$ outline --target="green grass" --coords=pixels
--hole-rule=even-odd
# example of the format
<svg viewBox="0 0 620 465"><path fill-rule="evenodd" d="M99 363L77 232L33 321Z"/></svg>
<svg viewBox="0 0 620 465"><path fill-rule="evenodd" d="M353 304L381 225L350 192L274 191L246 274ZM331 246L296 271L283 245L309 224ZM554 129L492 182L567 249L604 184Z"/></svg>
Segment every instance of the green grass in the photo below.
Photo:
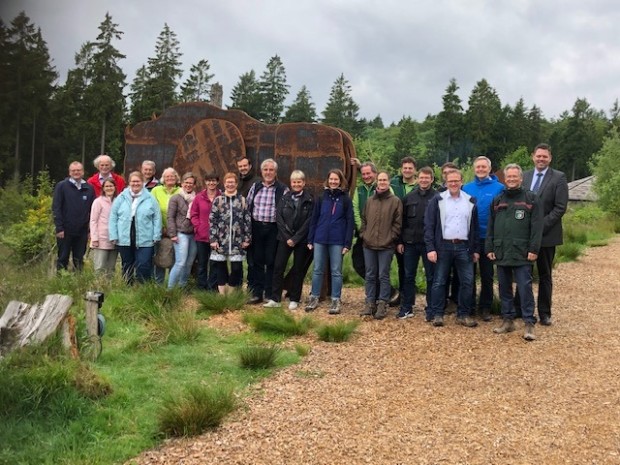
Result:
<svg viewBox="0 0 620 465"><path fill-rule="evenodd" d="M226 385L205 386L201 385L192 385L187 387L181 395L167 399L164 404L159 415L159 430L167 436L192 436L200 434L209 429L219 426L227 415L235 409L237 403L233 387Z"/></svg>
<svg viewBox="0 0 620 465"><path fill-rule="evenodd" d="M245 305L249 297L248 293L236 289L226 295L214 292L200 291L195 292L194 296L200 305L198 312L208 315L220 314L226 311L234 311L242 309Z"/></svg>
<svg viewBox="0 0 620 465"><path fill-rule="evenodd" d="M326 342L345 342L349 340L354 333L360 322L356 320L352 320L348 321L337 321L336 323L320 326L315 330L320 340Z"/></svg>
<svg viewBox="0 0 620 465"><path fill-rule="evenodd" d="M244 321L251 326L258 332L262 332L286 336L296 336L306 334L313 325L313 320L307 316L300 319L295 319L290 313L278 308L273 309L269 309L259 313L246 313L244 316Z"/></svg>
<svg viewBox="0 0 620 465"><path fill-rule="evenodd" d="M192 312L184 308L187 297L179 290L168 291L160 286L149 284L126 287L122 282L102 283L88 271L80 275L65 273L50 279L48 265L42 264L20 269L0 261L0 297L6 302L17 298L30 302L41 301L51 289L68 293L76 299L71 310L78 320L78 341L83 339L84 291L98 289L107 295L101 311L106 315L106 333L102 339L103 350L96 362L78 361L65 357L57 339L41 347L29 349L22 358L7 357L0 362L0 464L100 464L121 463L158 444L169 434L191 434L213 424L213 414L204 419L199 415L206 395L201 389L233 389L235 400L241 402L250 385L270 375L273 369L247 370L239 365L239 352L242 347L273 344L275 336L252 331L230 334L221 334L200 322ZM297 362L301 357L293 350L280 350L275 367L283 367Z"/></svg>
<svg viewBox="0 0 620 465"><path fill-rule="evenodd" d="M242 347L239 352L239 358L240 364L243 368L255 370L271 368L275 366L280 350L276 345L265 346L263 345L247 345L249 346Z"/></svg>

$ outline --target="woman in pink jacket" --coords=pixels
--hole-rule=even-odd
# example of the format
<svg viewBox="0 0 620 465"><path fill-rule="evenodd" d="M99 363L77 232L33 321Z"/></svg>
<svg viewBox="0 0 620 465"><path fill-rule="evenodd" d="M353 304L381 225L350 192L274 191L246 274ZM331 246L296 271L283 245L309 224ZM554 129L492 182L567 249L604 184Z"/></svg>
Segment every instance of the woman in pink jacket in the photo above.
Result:
<svg viewBox="0 0 620 465"><path fill-rule="evenodd" d="M210 227L209 218L211 212L213 200L221 194L219 187L218 189L219 178L217 174L213 173L209 173L204 177L205 187L196 197L191 207L190 216L194 229L194 238L197 244L198 270L197 283L199 289L204 290L217 291L217 278L215 270L210 265L210 251L211 253L209 231Z"/></svg>
<svg viewBox="0 0 620 465"><path fill-rule="evenodd" d="M113 200L117 196L116 183L112 177L103 182L101 189L101 195L93 201L90 217L90 233L91 243L90 245L93 250L93 260L95 272L100 273L104 273L108 278L114 275L118 253L114 244L109 239L109 232L108 227L111 208Z"/></svg>

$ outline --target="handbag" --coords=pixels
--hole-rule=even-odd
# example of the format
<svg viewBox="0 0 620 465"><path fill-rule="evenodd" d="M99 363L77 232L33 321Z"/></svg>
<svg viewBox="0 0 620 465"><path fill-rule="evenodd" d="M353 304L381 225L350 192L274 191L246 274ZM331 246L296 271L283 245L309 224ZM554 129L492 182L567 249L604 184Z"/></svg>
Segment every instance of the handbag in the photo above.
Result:
<svg viewBox="0 0 620 465"><path fill-rule="evenodd" d="M174 249L172 240L168 237L162 237L162 238L158 245L154 258L154 263L157 267L162 268L171 268L174 264L175 260Z"/></svg>

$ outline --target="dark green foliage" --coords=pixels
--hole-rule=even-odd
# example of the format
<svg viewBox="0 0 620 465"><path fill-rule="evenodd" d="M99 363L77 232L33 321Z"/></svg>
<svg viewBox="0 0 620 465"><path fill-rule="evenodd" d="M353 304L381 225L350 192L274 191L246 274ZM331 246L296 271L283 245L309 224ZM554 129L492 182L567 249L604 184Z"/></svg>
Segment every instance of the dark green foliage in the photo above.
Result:
<svg viewBox="0 0 620 465"><path fill-rule="evenodd" d="M279 122L284 108L284 102L289 92L288 88L291 87L287 83L285 68L279 55L272 56L267 65L266 69L261 76L259 83L259 91L261 95L263 115L263 122L270 124L275 124Z"/></svg>
<svg viewBox="0 0 620 465"><path fill-rule="evenodd" d="M363 129L358 120L359 112L359 106L353 99L351 95L351 86L342 73L334 83L331 89L329 99L323 112L323 116L322 123L342 129L355 136L360 136Z"/></svg>
<svg viewBox="0 0 620 465"><path fill-rule="evenodd" d="M210 81L215 75L209 73L210 66L207 60L200 60L197 64L193 65L190 70L190 76L181 87L180 99L184 102L205 102L209 101Z"/></svg>
<svg viewBox="0 0 620 465"><path fill-rule="evenodd" d="M198 435L209 429L218 427L222 422L225 416L236 408L236 398L233 390L230 386L217 385L213 386L193 385L188 387L180 397L167 399L159 417L159 430L167 436L185 437Z"/></svg>
<svg viewBox="0 0 620 465"><path fill-rule="evenodd" d="M613 127L607 136L604 140L601 148L593 157L590 165L593 173L596 177L595 190L598 195L600 205L602 209L617 216L620 215L620 197L617 192L620 192L620 172L618 169L618 162L620 159L620 138L619 129Z"/></svg>
<svg viewBox="0 0 620 465"><path fill-rule="evenodd" d="M310 93L304 84L296 96L295 101L287 108L283 121L284 122L316 122L317 118L316 108L311 99Z"/></svg>
<svg viewBox="0 0 620 465"><path fill-rule="evenodd" d="M43 345L26 347L13 352L0 362L0 415L23 417L52 417L64 422L69 417L75 417L91 406L90 399L98 399L111 393L112 389L110 383L94 372L88 366L66 356L62 350L59 338L53 338Z"/></svg>
<svg viewBox="0 0 620 465"><path fill-rule="evenodd" d="M439 164L448 161L463 157L464 153L463 149L464 139L464 114L461 99L456 92L459 90L456 79L452 78L442 98L443 103L443 107L437 116L435 126L435 135L437 155L434 161Z"/></svg>
<svg viewBox="0 0 620 465"><path fill-rule="evenodd" d="M399 123L399 130L397 138L394 145L395 151L396 165L399 160L406 156L411 156L416 157L416 146L418 142L416 124L411 117L403 117Z"/></svg>
<svg viewBox="0 0 620 465"><path fill-rule="evenodd" d="M328 342L345 342L349 340L359 324L360 321L352 320L350 321L338 321L332 324L324 325L319 326L316 330L318 336L321 341Z"/></svg>
<svg viewBox="0 0 620 465"><path fill-rule="evenodd" d="M240 348L239 355L240 364L243 368L256 370L259 369L266 369L274 367L281 349L274 345L269 346L259 345L251 345Z"/></svg>
<svg viewBox="0 0 620 465"><path fill-rule="evenodd" d="M244 315L244 322L250 325L258 332L264 332L289 336L303 335L307 333L313 323L309 317L304 317L298 321L293 316L282 309L269 309L260 313L249 313Z"/></svg>
<svg viewBox="0 0 620 465"><path fill-rule="evenodd" d="M244 111L250 116L257 119L262 120L264 115L262 97L260 91L260 87L253 70L243 74L239 77L239 81L233 88L231 94L231 105L228 106L229 109L235 109Z"/></svg>

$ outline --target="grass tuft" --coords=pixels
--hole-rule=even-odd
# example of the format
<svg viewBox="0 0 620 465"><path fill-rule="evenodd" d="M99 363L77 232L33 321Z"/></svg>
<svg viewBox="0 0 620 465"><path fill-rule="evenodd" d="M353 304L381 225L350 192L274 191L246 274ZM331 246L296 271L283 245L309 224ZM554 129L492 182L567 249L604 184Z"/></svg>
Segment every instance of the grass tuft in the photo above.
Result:
<svg viewBox="0 0 620 465"><path fill-rule="evenodd" d="M135 292L121 292L121 294L111 295L104 305L104 312L108 312L122 320L127 321L147 321L180 308L183 300L183 290L178 287L172 289L168 289L154 282L149 282L137 285L133 288Z"/></svg>
<svg viewBox="0 0 620 465"><path fill-rule="evenodd" d="M193 343L200 337L200 328L198 323L193 314L187 311L172 311L154 316L147 322L148 333L141 347L149 347L170 344Z"/></svg>
<svg viewBox="0 0 620 465"><path fill-rule="evenodd" d="M319 326L316 331L319 339L325 342L343 342L348 341L358 326L359 322L355 320L349 321L339 321L333 324Z"/></svg>
<svg viewBox="0 0 620 465"><path fill-rule="evenodd" d="M580 255L582 254L585 247L582 243L570 242L566 242L557 248L556 262L559 263L577 260Z"/></svg>
<svg viewBox="0 0 620 465"><path fill-rule="evenodd" d="M225 416L234 410L237 404L233 389L228 386L218 385L212 386L194 385L187 388L181 397L167 400L159 416L159 430L167 436L185 437L198 435L209 429L218 427L222 422Z"/></svg>
<svg viewBox="0 0 620 465"><path fill-rule="evenodd" d="M251 369L255 370L272 368L276 363L280 350L277 346L273 345L269 346L255 345L249 345L241 348L239 352L239 357L241 368Z"/></svg>
<svg viewBox="0 0 620 465"><path fill-rule="evenodd" d="M304 317L298 320L293 317L290 313L286 312L282 309L275 308L266 310L260 313L246 313L243 318L244 322L253 327L255 331L290 336L302 335L306 334L313 325L313 320L308 317Z"/></svg>
<svg viewBox="0 0 620 465"><path fill-rule="evenodd" d="M214 292L206 291L198 291L194 293L194 296L200 305L198 313L219 314L229 311L239 310L243 308L246 303L249 295L244 291L240 289L236 289L226 295Z"/></svg>
<svg viewBox="0 0 620 465"><path fill-rule="evenodd" d="M308 355L311 351L311 347L309 346L310 345L297 343L294 347L296 352L299 356L304 357Z"/></svg>

